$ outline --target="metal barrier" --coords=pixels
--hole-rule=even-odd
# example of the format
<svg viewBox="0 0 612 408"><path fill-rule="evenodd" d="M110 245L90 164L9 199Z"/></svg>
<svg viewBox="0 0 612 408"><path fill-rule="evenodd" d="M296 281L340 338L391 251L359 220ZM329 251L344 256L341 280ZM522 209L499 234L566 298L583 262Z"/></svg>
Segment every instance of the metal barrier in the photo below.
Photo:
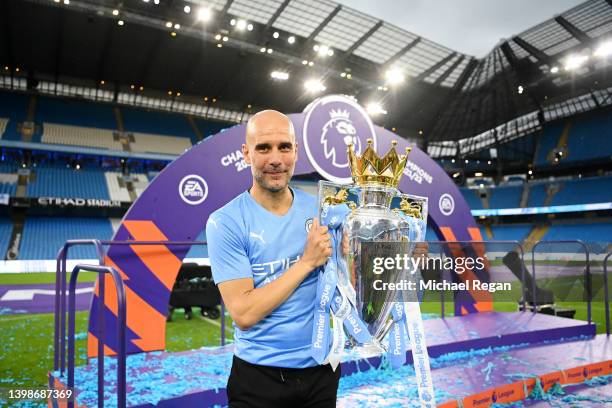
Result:
<svg viewBox="0 0 612 408"><path fill-rule="evenodd" d="M113 278L117 295L118 311L117 331L118 335L117 368L117 407L126 408L126 309L125 288L120 275L113 267L79 264L72 271L70 280L68 304L68 389L74 389L75 354L75 317L76 311L75 298L76 284L80 270L98 272L99 286L99 296L102 307L98 307L103 313L105 296L104 287L104 274L109 273ZM102 408L104 404L104 353L98 352L98 407ZM68 408L74 408L74 398L68 401ZM98 340L98 348L103 350L104 341ZM99 321L100 331L103 332L103 321Z"/></svg>
<svg viewBox="0 0 612 408"><path fill-rule="evenodd" d="M54 357L54 370L59 370L62 375L65 369L65 353L66 349L65 345L66 327L66 266L68 251L72 246L90 245L94 245L97 252L99 265L104 265L104 250L100 240L91 239L93 240L68 240L58 252L56 264L56 287L55 308Z"/></svg>
<svg viewBox="0 0 612 408"><path fill-rule="evenodd" d="M69 377L68 381L71 388L74 383L70 384L71 346L74 358L74 316L75 310L73 280L76 286L76 276L80 270L99 272L99 287L101 307L98 308L98 339L104 339L104 294L105 286L104 273L111 273L117 287L117 276L119 279L123 302L125 302L125 294L123 282L117 272L113 269L105 266L105 255L104 246L121 245L168 245L183 246L206 245L206 241L113 241L93 239L89 240L68 240L58 252L56 264L56 279L54 353L54 370L60 370L60 376L64 374L66 359L66 309L68 305L69 326L72 324L68 339ZM91 245L96 248L99 265L76 265L71 276L70 286L69 305L66 301L66 284L67 270L66 266L69 249L73 246ZM99 398L98 406L103 407L103 379L99 376L101 372L103 376L104 359L104 341L98 341L98 368L99 372L98 385ZM123 351L125 361L125 331L126 329L125 306L123 318L119 317L118 325L119 333L123 333L123 339L119 343L119 349ZM225 316L223 303L221 303L221 309L222 320L221 324L222 338L222 345L225 344ZM125 407L125 362L123 362L123 393L119 392L118 398L123 398L123 405L117 405ZM118 384L121 384L121 375L118 371ZM74 361L72 361L72 376L74 375ZM121 314L121 306L118 310Z"/></svg>
<svg viewBox="0 0 612 408"><path fill-rule="evenodd" d="M550 241L543 240L536 242L532 248L532 269L533 279L535 283L536 277L535 250L540 244L568 244L572 243L574 244L578 244L584 248L585 252L586 259L585 276L585 287L587 294L587 319L589 324L592 323L591 309L592 295L592 285L590 271L590 259L588 246L584 242L580 240L552 240ZM534 311L535 309L535 302L534 304Z"/></svg>
<svg viewBox="0 0 612 408"><path fill-rule="evenodd" d="M604 305L606 324L606 332L607 336L610 336L610 309L609 296L608 285L607 268L607 264L608 260L612 255L612 251L605 256L603 263L603 269L604 291Z"/></svg>

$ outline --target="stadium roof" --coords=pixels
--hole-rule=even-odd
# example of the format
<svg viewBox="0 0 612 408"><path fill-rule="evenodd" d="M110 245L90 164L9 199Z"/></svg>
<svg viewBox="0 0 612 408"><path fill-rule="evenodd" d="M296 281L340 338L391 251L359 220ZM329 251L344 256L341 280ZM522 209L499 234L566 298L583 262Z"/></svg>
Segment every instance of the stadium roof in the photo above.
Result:
<svg viewBox="0 0 612 408"><path fill-rule="evenodd" d="M290 113L301 110L317 95L304 91L304 81L319 79L326 88L325 93L342 93L355 96L363 105L377 101L387 114L380 113L374 120L409 138L421 138L434 145L440 140L455 146L463 142L459 155L474 150L477 146L464 141L476 135L491 139L486 132L517 118L536 114L535 124L521 127L536 130L548 105L611 87L608 57L592 57L567 70L569 55L591 55L612 32L612 0L590 0L499 44L484 59L476 59L348 7L326 0L149 0L21 0L8 0L0 3L0 13L4 32L0 41L0 59L7 75L27 77L29 89L44 81L104 89L115 92L170 99L205 104L215 103L227 109L242 112L270 106ZM390 70L402 84L391 85ZM272 70L283 74L275 79L270 77Z"/></svg>

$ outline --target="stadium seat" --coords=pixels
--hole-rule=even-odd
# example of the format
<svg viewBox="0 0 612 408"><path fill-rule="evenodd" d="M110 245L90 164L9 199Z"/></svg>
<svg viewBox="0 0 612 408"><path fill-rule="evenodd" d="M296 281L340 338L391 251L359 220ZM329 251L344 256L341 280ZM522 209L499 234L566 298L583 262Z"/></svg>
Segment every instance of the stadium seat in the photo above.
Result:
<svg viewBox="0 0 612 408"><path fill-rule="evenodd" d="M165 136L153 134L137 133L133 133L134 141L130 145L132 151L146 153L160 153L180 155L192 146L190 139L182 137Z"/></svg>
<svg viewBox="0 0 612 408"><path fill-rule="evenodd" d="M569 135L567 147L568 152L567 157L563 157L563 162L579 161L579 162L596 159L612 159L612 115L608 112L578 118L573 121L571 130Z"/></svg>
<svg viewBox="0 0 612 408"><path fill-rule="evenodd" d="M586 223L564 224L552 225L548 230L543 239L548 240L581 240L588 243L610 243L612 240L612 223L608 222L598 222L596 223Z"/></svg>
<svg viewBox="0 0 612 408"><path fill-rule="evenodd" d="M91 147L107 149L122 150L122 144L117 140L113 140L113 131L109 129L105 129L49 123L43 123L43 132L41 140L44 143Z"/></svg>
<svg viewBox="0 0 612 408"><path fill-rule="evenodd" d="M504 208L515 208L519 207L520 203L521 196L523 189L523 185L519 186L501 186L489 189L489 207L493 209Z"/></svg>
<svg viewBox="0 0 612 408"><path fill-rule="evenodd" d="M532 225L526 224L512 224L508 225L499 225L491 227L493 234L493 240L514 240L522 242L529 234L532 228Z"/></svg>
<svg viewBox="0 0 612 408"><path fill-rule="evenodd" d="M10 241L13 225L11 220L7 217L0 217L0 260L3 260L6 255Z"/></svg>
<svg viewBox="0 0 612 408"><path fill-rule="evenodd" d="M554 195L552 205L563 205L612 202L612 176L607 177L603 177L587 178L567 181L563 183L561 190Z"/></svg>
<svg viewBox="0 0 612 408"><path fill-rule="evenodd" d="M4 128L0 135L3 139L12 140L21 140L21 136L17 130L18 123L24 122L27 118L27 111L30 97L24 94L9 93L5 92L0 92L0 117L9 120L4 124Z"/></svg>
<svg viewBox="0 0 612 408"><path fill-rule="evenodd" d="M144 134L172 136L191 139L195 134L188 121L186 116L182 115L126 107L122 107L121 110L125 132L138 133Z"/></svg>
<svg viewBox="0 0 612 408"><path fill-rule="evenodd" d="M471 209L482 209L483 205L481 200L477 194L478 194L477 190L472 189L464 187L463 187L459 189L466 200L468 204Z"/></svg>
<svg viewBox="0 0 612 408"><path fill-rule="evenodd" d="M527 207L539 207L544 206L545 201L547 197L547 193L546 188L548 184L546 183L531 183L529 190L529 195L527 203Z"/></svg>
<svg viewBox="0 0 612 408"><path fill-rule="evenodd" d="M110 221L105 218L96 218L74 217L69 218L55 217L28 217L25 221L19 255L19 260L55 259L59 249L68 239L96 239L107 240L111 239L113 233ZM77 246L70 250L70 259L96 259L95 248L86 246Z"/></svg>
<svg viewBox="0 0 612 408"><path fill-rule="evenodd" d="M80 127L106 129L111 131L117 129L117 125L113 115L112 108L110 104L73 100L63 99L39 96L36 109L36 122L40 123L47 122L58 124L68 125Z"/></svg>
<svg viewBox="0 0 612 408"><path fill-rule="evenodd" d="M8 118L0 117L0 138L2 138L8 124L9 120Z"/></svg>
<svg viewBox="0 0 612 408"><path fill-rule="evenodd" d="M219 122L212 121L206 120L199 118L194 118L195 122L200 132L204 138L214 135L232 126L233 125L226 124Z"/></svg>
<svg viewBox="0 0 612 408"><path fill-rule="evenodd" d="M130 202L131 200L129 192L126 187L122 187L119 183L119 179L123 177L121 173L117 172L105 172L104 175L107 188L108 188L110 199L123 202Z"/></svg>
<svg viewBox="0 0 612 408"><path fill-rule="evenodd" d="M89 169L75 170L62 166L44 165L40 165L33 169L35 176L34 180L29 182L27 186L27 197L40 197L45 196L67 198L75 197L84 198L111 199L106 185L103 171L95 169Z"/></svg>
<svg viewBox="0 0 612 408"><path fill-rule="evenodd" d="M536 151L535 166L548 166L551 164L548 160L548 156L552 150L556 148L562 134L564 127L564 123L563 121L546 124L542 133L538 141L538 146Z"/></svg>

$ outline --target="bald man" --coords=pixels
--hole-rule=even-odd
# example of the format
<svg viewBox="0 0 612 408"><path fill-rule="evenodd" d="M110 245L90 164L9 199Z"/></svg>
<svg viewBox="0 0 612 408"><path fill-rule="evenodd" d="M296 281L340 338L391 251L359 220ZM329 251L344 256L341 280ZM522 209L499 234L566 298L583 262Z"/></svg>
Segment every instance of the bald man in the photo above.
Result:
<svg viewBox="0 0 612 408"><path fill-rule="evenodd" d="M251 188L210 215L206 229L209 255L214 279L220 290L224 302L234 322L234 358L227 388L229 406L233 408L250 407L335 407L340 368L334 372L329 365L318 365L310 353L313 321L313 306L316 294L317 276L313 271L325 263L331 254L331 238L326 228L318 225L316 198L288 186L297 160L297 145L293 126L289 118L277 111L267 110L255 114L247 123L245 143L241 146L244 159L251 167L253 179Z"/></svg>

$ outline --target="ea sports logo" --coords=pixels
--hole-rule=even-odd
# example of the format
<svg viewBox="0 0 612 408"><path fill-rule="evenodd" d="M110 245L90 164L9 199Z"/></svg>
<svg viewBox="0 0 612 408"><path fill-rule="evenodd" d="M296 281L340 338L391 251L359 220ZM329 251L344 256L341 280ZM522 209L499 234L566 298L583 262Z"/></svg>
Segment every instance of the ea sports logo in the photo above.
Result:
<svg viewBox="0 0 612 408"><path fill-rule="evenodd" d="M184 177L179 184L179 195L184 202L190 205L196 205L200 204L206 200L208 193L208 187L206 181L202 177L192 174Z"/></svg>
<svg viewBox="0 0 612 408"><path fill-rule="evenodd" d="M361 154L367 143L367 139L372 139L374 149L376 149L376 135L370 118L363 108L353 100L347 97L339 95L331 95L317 99L306 108L306 114L303 129L303 141L307 157L315 169L326 179L339 183L347 183L351 181L351 177L347 152L348 145L353 143L356 153Z"/></svg>
<svg viewBox="0 0 612 408"><path fill-rule="evenodd" d="M451 215L454 211L455 204L452 196L446 193L440 197L439 202L439 209L442 214L446 216L447 216Z"/></svg>

